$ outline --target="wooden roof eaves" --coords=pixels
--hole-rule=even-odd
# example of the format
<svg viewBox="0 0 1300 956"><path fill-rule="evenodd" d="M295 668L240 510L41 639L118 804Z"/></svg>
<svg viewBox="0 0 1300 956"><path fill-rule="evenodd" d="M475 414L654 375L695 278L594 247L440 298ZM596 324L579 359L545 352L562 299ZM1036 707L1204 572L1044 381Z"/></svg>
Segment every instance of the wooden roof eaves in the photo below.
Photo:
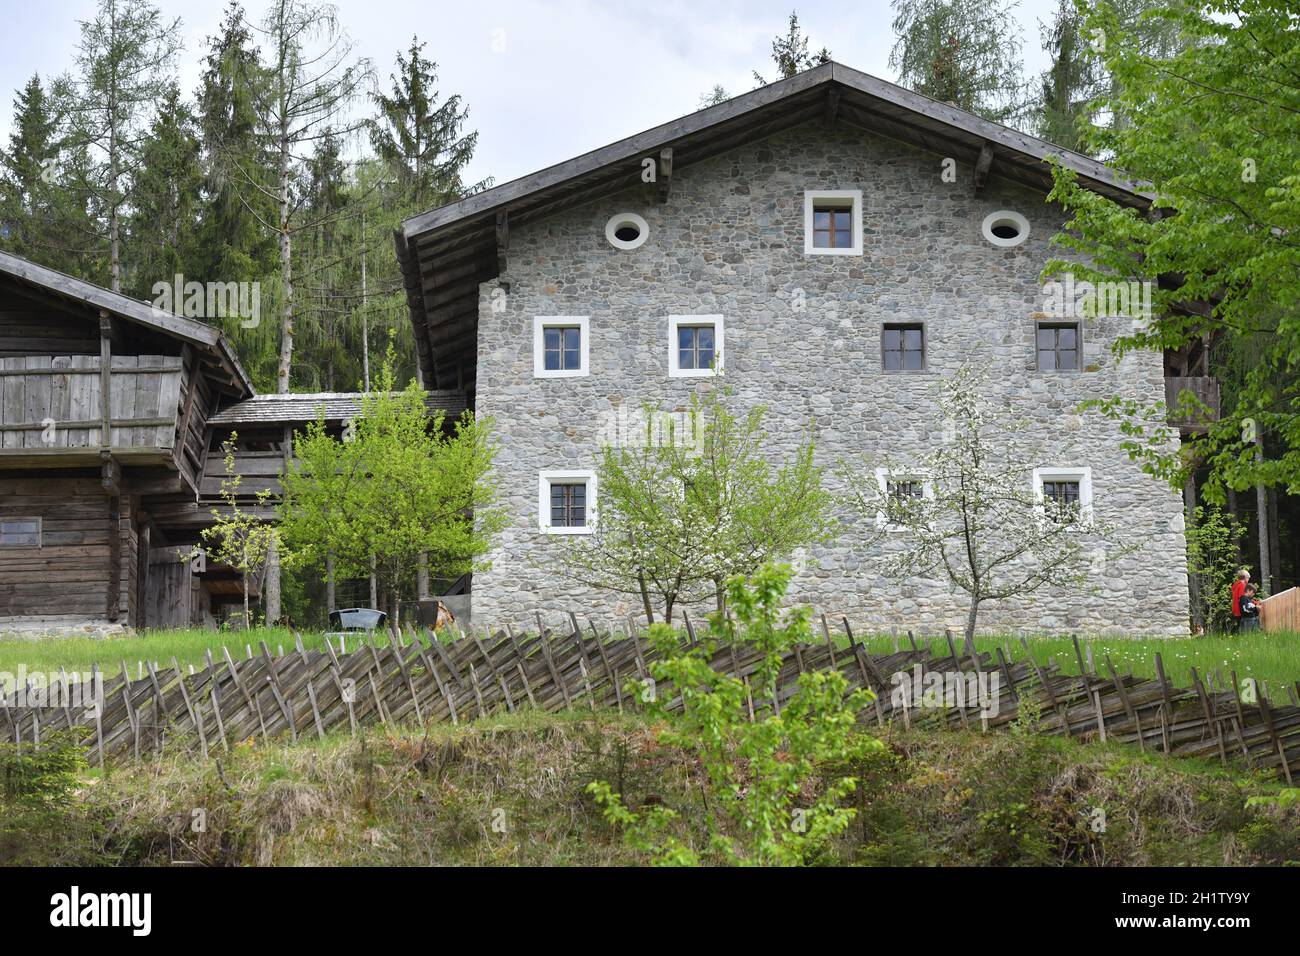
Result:
<svg viewBox="0 0 1300 956"><path fill-rule="evenodd" d="M253 395L256 391L223 332L204 323L169 313L145 303L9 253L0 252L0 273L85 307L101 310L121 319L147 327L201 348L215 358L217 364L232 375L231 389Z"/></svg>

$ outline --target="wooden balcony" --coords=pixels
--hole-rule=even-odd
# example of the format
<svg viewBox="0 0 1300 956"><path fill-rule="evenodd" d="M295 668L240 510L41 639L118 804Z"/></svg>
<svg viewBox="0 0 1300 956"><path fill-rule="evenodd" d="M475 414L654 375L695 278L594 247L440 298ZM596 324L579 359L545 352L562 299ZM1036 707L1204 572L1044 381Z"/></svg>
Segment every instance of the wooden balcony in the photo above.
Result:
<svg viewBox="0 0 1300 956"><path fill-rule="evenodd" d="M164 463L173 460L184 374L180 356L113 356L107 377L102 374L98 355L46 356L0 358L0 460L8 466L70 466L106 450L127 462ZM105 381L109 382L107 416L102 401ZM103 440L106 425L109 439Z"/></svg>
<svg viewBox="0 0 1300 956"><path fill-rule="evenodd" d="M1216 378L1208 376L1193 376L1189 377L1165 377L1165 400L1168 411L1168 423L1183 432L1205 431L1208 426L1219 419L1221 407L1220 386ZM1189 392L1207 411L1192 407L1186 410L1182 408L1183 392Z"/></svg>

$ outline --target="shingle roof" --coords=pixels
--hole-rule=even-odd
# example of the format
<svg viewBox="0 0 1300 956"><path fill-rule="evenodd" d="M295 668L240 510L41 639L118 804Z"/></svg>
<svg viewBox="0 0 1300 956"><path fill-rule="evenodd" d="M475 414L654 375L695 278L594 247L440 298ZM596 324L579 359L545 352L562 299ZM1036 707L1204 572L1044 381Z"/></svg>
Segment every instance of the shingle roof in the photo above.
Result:
<svg viewBox="0 0 1300 956"><path fill-rule="evenodd" d="M329 422L344 421L359 416L362 410L363 393L326 392L259 395L228 407L213 415L209 420L212 425L224 426L235 425L308 423L323 418ZM459 416L467 407L466 392L453 390L440 390L426 393L426 405L431 412L441 410L449 417Z"/></svg>

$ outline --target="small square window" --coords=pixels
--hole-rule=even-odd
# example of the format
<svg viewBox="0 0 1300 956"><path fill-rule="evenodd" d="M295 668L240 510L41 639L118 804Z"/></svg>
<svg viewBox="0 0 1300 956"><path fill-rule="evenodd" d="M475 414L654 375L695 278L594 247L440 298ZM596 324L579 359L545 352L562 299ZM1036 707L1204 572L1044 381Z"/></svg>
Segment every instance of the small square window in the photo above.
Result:
<svg viewBox="0 0 1300 956"><path fill-rule="evenodd" d="M1089 467L1068 468L1036 468L1033 473L1034 492L1039 501L1040 516L1053 521L1086 526L1090 523L1092 515L1092 500L1091 471Z"/></svg>
<svg viewBox="0 0 1300 956"><path fill-rule="evenodd" d="M863 246L862 207L862 190L810 190L805 192L804 203L805 233L805 254L836 255L861 255Z"/></svg>
<svg viewBox="0 0 1300 956"><path fill-rule="evenodd" d="M878 467L875 474L879 495L876 522L878 528L893 531L902 530L902 526L889 521L889 514L899 515L919 506L922 499L934 499L933 487L927 474L910 471L897 471Z"/></svg>
<svg viewBox="0 0 1300 956"><path fill-rule="evenodd" d="M887 371L921 371L925 370L924 327L918 323L909 324L885 324L882 333L882 368Z"/></svg>
<svg viewBox="0 0 1300 956"><path fill-rule="evenodd" d="M1041 323L1037 326L1036 333L1037 365L1040 371L1075 371L1079 369L1080 340L1080 331L1078 323Z"/></svg>
<svg viewBox="0 0 1300 956"><path fill-rule="evenodd" d="M41 519L38 517L0 518L0 547L9 548L41 548Z"/></svg>
<svg viewBox="0 0 1300 956"><path fill-rule="evenodd" d="M587 317L539 317L534 319L534 377L568 377L585 376L589 374L589 322Z"/></svg>
<svg viewBox="0 0 1300 956"><path fill-rule="evenodd" d="M723 317L719 315L706 315L692 316L669 316L669 374L673 377L709 376L718 374L723 364Z"/></svg>
<svg viewBox="0 0 1300 956"><path fill-rule="evenodd" d="M594 529L596 476L592 471L544 471L539 474L539 526L542 531L555 534L590 534Z"/></svg>

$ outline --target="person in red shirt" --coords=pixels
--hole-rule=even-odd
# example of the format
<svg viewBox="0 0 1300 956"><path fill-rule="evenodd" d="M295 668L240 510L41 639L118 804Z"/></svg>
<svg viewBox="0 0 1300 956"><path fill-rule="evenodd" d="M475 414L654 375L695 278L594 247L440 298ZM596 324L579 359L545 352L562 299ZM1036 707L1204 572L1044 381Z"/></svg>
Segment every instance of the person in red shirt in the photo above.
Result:
<svg viewBox="0 0 1300 956"><path fill-rule="evenodd" d="M1241 598L1245 592L1250 576L1248 570L1242 569L1239 573L1231 588L1232 608L1232 613L1236 630L1240 632L1242 620Z"/></svg>

